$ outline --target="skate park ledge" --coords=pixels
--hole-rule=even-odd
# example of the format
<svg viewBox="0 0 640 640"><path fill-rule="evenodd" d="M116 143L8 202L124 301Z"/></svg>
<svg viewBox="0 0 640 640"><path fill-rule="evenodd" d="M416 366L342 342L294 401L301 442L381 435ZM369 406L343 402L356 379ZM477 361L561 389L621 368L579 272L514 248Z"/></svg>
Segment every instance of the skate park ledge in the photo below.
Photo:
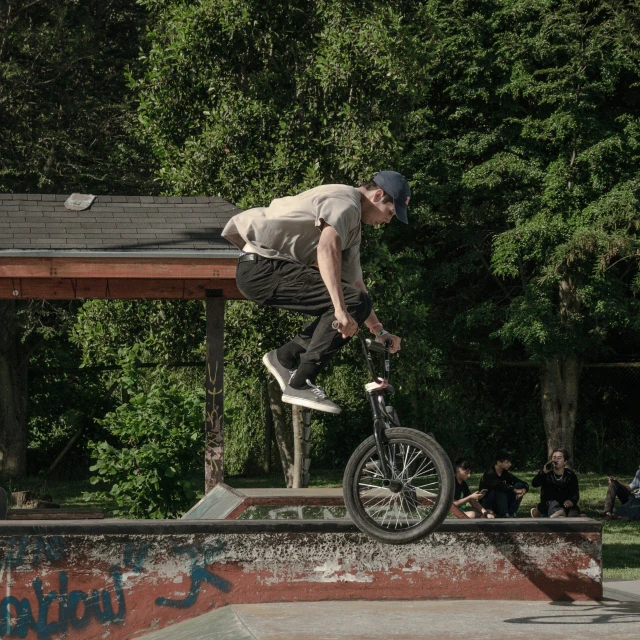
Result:
<svg viewBox="0 0 640 640"><path fill-rule="evenodd" d="M0 637L112 639L134 638L230 604L356 600L418 600L441 599L574 601L602 599L602 523L585 518L543 519L467 520L449 518L435 534L403 547L379 543L359 532L350 520L151 520L3 521L0 525Z"/></svg>

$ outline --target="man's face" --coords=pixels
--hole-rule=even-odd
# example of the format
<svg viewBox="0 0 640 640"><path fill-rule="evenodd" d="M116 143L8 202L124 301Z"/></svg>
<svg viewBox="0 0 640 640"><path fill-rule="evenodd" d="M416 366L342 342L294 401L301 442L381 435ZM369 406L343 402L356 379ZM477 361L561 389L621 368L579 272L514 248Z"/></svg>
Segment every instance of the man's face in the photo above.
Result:
<svg viewBox="0 0 640 640"><path fill-rule="evenodd" d="M382 189L363 192L364 197L362 201L362 212L361 219L364 224L376 225L389 223L395 214L393 201L387 202L383 202L386 194Z"/></svg>
<svg viewBox="0 0 640 640"><path fill-rule="evenodd" d="M470 477L471 473L471 470L466 470L459 467L456 469L458 476L458 478L463 481L467 481Z"/></svg>
<svg viewBox="0 0 640 640"><path fill-rule="evenodd" d="M512 465L511 461L509 460L504 460L502 461L498 461L497 464L499 466L504 470L509 470Z"/></svg>
<svg viewBox="0 0 640 640"><path fill-rule="evenodd" d="M565 463L564 455L560 452L558 451L553 453L552 458L551 457L554 467L558 468L559 467L563 467Z"/></svg>

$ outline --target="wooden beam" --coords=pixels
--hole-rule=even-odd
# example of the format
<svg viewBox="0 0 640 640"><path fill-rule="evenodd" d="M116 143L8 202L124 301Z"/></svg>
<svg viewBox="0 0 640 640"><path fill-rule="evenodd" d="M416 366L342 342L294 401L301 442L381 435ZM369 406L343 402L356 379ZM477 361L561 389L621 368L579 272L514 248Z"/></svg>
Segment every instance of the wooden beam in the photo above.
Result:
<svg viewBox="0 0 640 640"><path fill-rule="evenodd" d="M60 278L0 278L0 299L165 299L205 299L207 290L220 289L226 299L244 299L233 279L151 279L91 278L66 279Z"/></svg>
<svg viewBox="0 0 640 640"><path fill-rule="evenodd" d="M205 494L212 490L216 485L224 480L224 453L223 425L224 411L223 388L224 326L224 318L225 302L222 290L208 290L206 300L206 374L205 439Z"/></svg>
<svg viewBox="0 0 640 640"><path fill-rule="evenodd" d="M26 257L0 257L0 278L142 278L165 279L235 279L236 258L131 258L124 255L118 258Z"/></svg>

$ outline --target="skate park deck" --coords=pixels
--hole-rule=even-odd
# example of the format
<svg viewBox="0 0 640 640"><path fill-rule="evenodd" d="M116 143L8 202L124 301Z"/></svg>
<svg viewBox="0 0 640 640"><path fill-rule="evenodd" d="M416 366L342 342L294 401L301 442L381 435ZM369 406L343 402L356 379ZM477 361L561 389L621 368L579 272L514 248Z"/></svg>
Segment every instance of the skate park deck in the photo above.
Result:
<svg viewBox="0 0 640 640"><path fill-rule="evenodd" d="M640 622L640 603L623 601L591 602L559 602L467 601L449 600L445 601L328 602L231 605L166 629L143 635L143 640L301 640L426 640L460 640L467 637L476 640L565 640L569 637L584 640L637 640L637 627Z"/></svg>
<svg viewBox="0 0 640 640"><path fill-rule="evenodd" d="M0 637L51 639L62 637L81 640L136 638L226 607L267 603L303 603L367 601L491 600L576 602L602 599L601 523L584 518L569 519L467 520L448 518L436 533L416 543L400 546L378 543L359 532L349 519L301 520L175 520L5 521L0 524Z"/></svg>

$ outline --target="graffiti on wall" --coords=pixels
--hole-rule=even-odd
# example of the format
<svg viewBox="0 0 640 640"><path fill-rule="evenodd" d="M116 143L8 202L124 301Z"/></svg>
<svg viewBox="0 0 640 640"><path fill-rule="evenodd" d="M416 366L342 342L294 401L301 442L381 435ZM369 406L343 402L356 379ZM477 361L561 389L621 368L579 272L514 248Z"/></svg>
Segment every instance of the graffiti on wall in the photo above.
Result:
<svg viewBox="0 0 640 640"><path fill-rule="evenodd" d="M5 538L3 546L4 556L0 571L0 585L6 585L6 594L0 601L0 638L25 638L33 631L38 640L48 640L72 630L83 630L94 621L104 624L124 624L126 620L126 592L123 586L123 575L126 570L138 575L144 574L150 548L145 544L125 543L121 566L112 566L108 571L108 588L84 590L73 587L73 578L66 569L47 574L47 583L55 587L46 592L43 575L36 576L30 583L31 592L28 597L18 597L10 593L13 582L12 574L27 567L38 570L46 563L64 563L67 547L65 538L53 536L23 536L19 538ZM205 546L187 545L173 547L174 557L188 561L189 590L184 598L156 597L156 606L186 609L196 605L202 584L209 584L225 594L232 588L229 582L206 568L216 560L225 545L219 538L214 544Z"/></svg>

